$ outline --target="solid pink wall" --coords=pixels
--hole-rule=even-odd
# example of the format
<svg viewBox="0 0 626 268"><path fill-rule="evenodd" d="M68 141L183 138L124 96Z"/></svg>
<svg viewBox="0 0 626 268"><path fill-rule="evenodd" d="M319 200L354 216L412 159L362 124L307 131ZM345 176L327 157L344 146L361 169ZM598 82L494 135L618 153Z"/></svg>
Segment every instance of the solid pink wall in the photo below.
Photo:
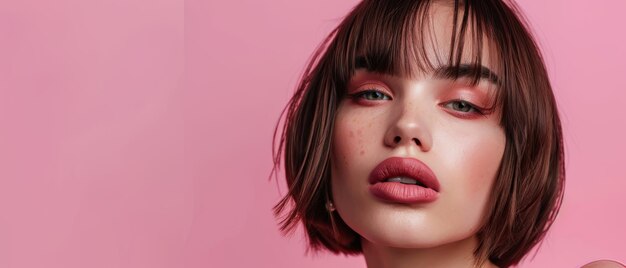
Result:
<svg viewBox="0 0 626 268"><path fill-rule="evenodd" d="M171 0L47 1L22 0L0 2L0 267L365 267L362 257L341 257L324 254L314 257L304 255L305 241L300 230L289 239L280 235L270 209L285 191L285 184L267 180L271 167L271 142L274 125L313 49L357 2L329 0L309 1L175 1ZM560 215L536 257L523 263L522 267L577 267L591 260L608 258L625 262L626 220L624 213L626 178L623 161L626 148L623 102L626 97L626 55L622 43L624 1L550 1L528 0L519 2L533 25L545 54L564 123L568 173L565 198Z"/></svg>

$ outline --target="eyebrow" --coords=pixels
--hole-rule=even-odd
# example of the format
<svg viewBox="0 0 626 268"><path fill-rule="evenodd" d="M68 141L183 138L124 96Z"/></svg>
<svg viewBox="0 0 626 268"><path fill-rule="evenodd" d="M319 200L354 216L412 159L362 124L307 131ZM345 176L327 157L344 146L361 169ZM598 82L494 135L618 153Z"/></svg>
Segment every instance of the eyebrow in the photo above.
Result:
<svg viewBox="0 0 626 268"><path fill-rule="evenodd" d="M473 79L475 75L478 75L478 80L486 80L497 85L501 85L501 81L497 74L488 68L482 65L470 64L461 64L457 66L447 65L441 66L436 68L433 76L437 79L451 79L455 80L461 78L471 78ZM373 71L378 69L371 65L365 57L360 56L355 59L355 69L365 69L369 71Z"/></svg>
<svg viewBox="0 0 626 268"><path fill-rule="evenodd" d="M488 68L482 65L468 64L461 64L458 66L452 66L448 65L437 67L434 73L434 77L440 79L457 79L461 77L469 78L473 78L475 74L478 74L478 78L488 80L488 81L497 85L500 85L501 81L497 75L492 71Z"/></svg>

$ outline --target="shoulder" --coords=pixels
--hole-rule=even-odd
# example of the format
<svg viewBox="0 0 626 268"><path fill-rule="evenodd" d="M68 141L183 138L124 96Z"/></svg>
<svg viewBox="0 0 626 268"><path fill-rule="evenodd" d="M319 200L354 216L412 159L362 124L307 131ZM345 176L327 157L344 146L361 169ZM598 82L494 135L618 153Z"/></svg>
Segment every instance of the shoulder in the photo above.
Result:
<svg viewBox="0 0 626 268"><path fill-rule="evenodd" d="M618 262L609 260L597 260L599 261L594 261L583 266L580 268L623 268L626 267L622 264Z"/></svg>

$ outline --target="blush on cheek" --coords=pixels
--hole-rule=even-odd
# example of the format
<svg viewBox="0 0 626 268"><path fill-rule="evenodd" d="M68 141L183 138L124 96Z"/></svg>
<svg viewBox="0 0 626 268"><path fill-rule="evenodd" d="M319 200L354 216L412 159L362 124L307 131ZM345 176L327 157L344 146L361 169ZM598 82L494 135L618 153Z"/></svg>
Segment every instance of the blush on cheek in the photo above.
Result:
<svg viewBox="0 0 626 268"><path fill-rule="evenodd" d="M340 169L348 168L349 164L355 156L364 156L366 153L364 146L362 130L358 127L359 121L355 119L347 120L344 117L338 116L335 124L333 136L333 154L336 158L336 160L340 160Z"/></svg>
<svg viewBox="0 0 626 268"><path fill-rule="evenodd" d="M376 139L375 133L377 125L373 123L372 114L370 110L357 109L343 102L338 109L335 121L332 144L334 155L338 169L345 170L352 168L361 163L367 158L371 156L373 149L370 145L376 143L371 139Z"/></svg>
<svg viewBox="0 0 626 268"><path fill-rule="evenodd" d="M472 158L471 171L469 174L473 174L472 182L470 182L470 188L476 193L482 192L488 195L496 178L499 165L502 159L503 152L500 150L498 145L489 145L482 148L493 148L490 150L482 150L474 154Z"/></svg>
<svg viewBox="0 0 626 268"><path fill-rule="evenodd" d="M350 141L355 139L354 131L344 128L339 119L335 126L333 136L332 153L333 159L339 162L337 167L341 169L347 168L349 164L348 157L350 154Z"/></svg>
<svg viewBox="0 0 626 268"><path fill-rule="evenodd" d="M358 143L358 147L360 148L359 155L364 156L365 154L365 149L362 131L359 129L358 131L357 129Z"/></svg>
<svg viewBox="0 0 626 268"><path fill-rule="evenodd" d="M342 160L342 168L348 167L350 161L357 155L361 155L361 156L365 155L365 151L363 147L357 143L355 138L345 139L346 138L341 138L341 134L337 134L333 146L334 148L333 153L337 158Z"/></svg>
<svg viewBox="0 0 626 268"><path fill-rule="evenodd" d="M479 165L474 167L478 172L472 174L478 174L470 184L470 189L476 194L484 194L488 195L495 179L495 172L485 172L491 170L491 166Z"/></svg>

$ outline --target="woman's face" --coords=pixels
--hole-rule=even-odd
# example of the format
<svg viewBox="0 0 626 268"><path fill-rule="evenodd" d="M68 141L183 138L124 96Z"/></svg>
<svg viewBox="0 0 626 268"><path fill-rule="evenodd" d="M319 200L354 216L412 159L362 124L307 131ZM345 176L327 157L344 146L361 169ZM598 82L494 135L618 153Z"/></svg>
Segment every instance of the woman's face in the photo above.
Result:
<svg viewBox="0 0 626 268"><path fill-rule="evenodd" d="M472 237L481 226L487 201L503 155L506 140L504 131L499 124L500 109L488 114L480 114L480 109L490 106L496 86L487 79L482 79L478 85L470 86L464 78L454 81L431 74L418 74L413 78L385 75L358 69L349 83L347 97L340 102L337 112L333 135L331 163L332 175L332 197L338 213L347 225L370 242L388 246L407 248L424 248L438 246ZM435 199L412 202L398 202L378 197L371 192L369 178L372 171L379 163L391 157L397 157L418 159L430 168L440 185ZM451 9L434 5L433 10L434 36L439 46L433 49L429 55L435 63L437 55L444 59L449 48L448 40L451 33ZM483 66L490 69L488 53L483 52Z"/></svg>

